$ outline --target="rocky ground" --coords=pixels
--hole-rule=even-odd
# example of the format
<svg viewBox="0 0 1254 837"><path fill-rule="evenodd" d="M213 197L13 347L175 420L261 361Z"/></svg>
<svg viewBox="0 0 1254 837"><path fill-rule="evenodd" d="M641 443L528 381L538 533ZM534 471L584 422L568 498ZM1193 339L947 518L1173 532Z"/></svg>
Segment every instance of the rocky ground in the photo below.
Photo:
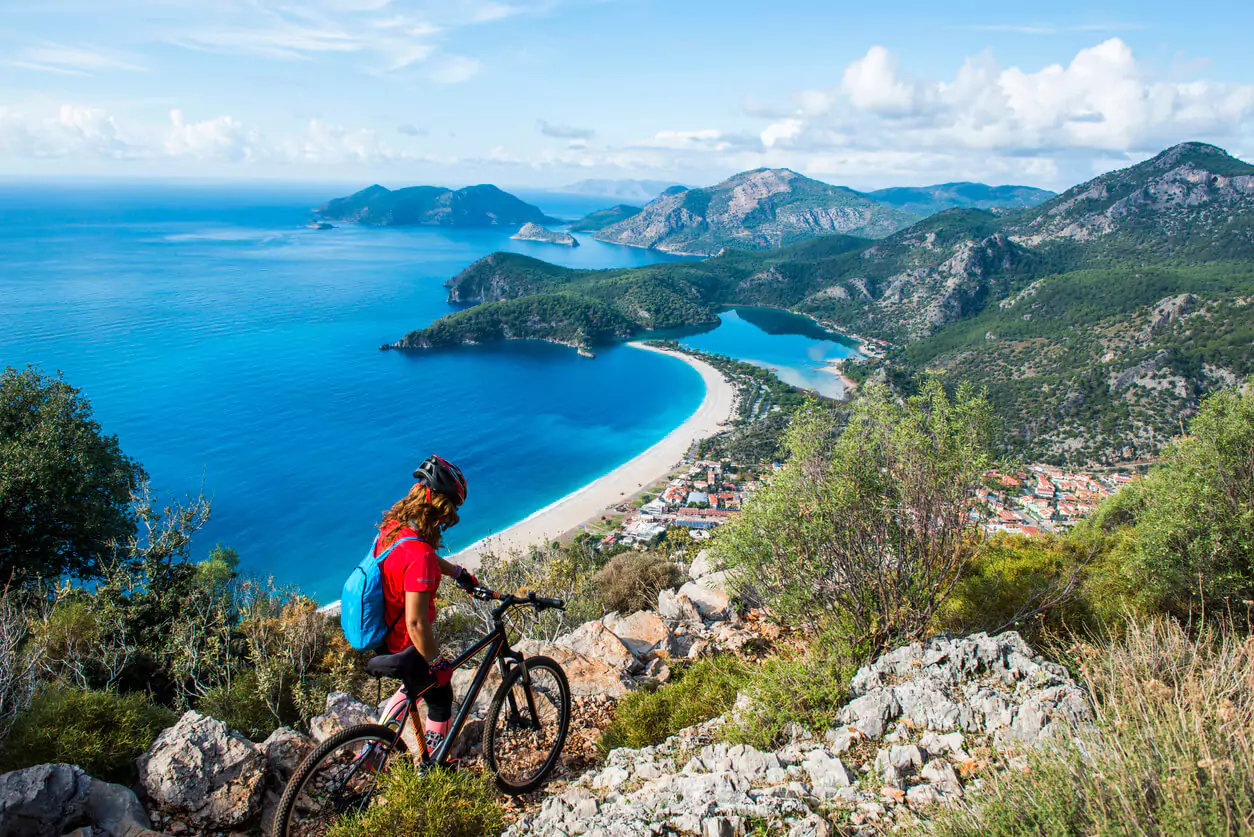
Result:
<svg viewBox="0 0 1254 837"><path fill-rule="evenodd" d="M934 639L889 653L857 673L837 727L818 737L797 729L780 749L767 752L718 740L724 717L687 729L652 748L614 750L602 765L597 743L617 699L634 688L667 681L673 661L722 651L755 657L789 638L768 622L735 614L725 588L727 579L700 557L689 570L694 581L660 595L657 611L606 615L548 643L521 642L524 653L551 656L568 672L575 715L561 765L543 792L508 802L512 819L508 835L649 835L666 833L735 837L763 828L794 836L870 832L959 798L988 768L1088 717L1086 697L1064 670L1036 656L1017 634ZM325 712L311 720L309 734L282 727L258 745L215 719L190 711L161 735L138 761L139 781L134 789L97 781L71 765L42 765L0 776L0 835L128 837L265 834L287 778L314 745L352 724L374 721L379 710L340 692L328 697ZM479 720L471 720L458 754L472 770L478 761ZM481 714L496 684L488 682L474 711Z"/></svg>

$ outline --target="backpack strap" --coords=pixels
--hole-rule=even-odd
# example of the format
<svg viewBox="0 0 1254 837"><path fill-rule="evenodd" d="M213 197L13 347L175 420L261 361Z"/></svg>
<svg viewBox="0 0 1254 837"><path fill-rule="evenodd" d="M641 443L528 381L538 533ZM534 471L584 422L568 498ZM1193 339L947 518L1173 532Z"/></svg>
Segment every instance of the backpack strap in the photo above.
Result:
<svg viewBox="0 0 1254 837"><path fill-rule="evenodd" d="M376 556L376 560L381 563L390 553L395 547L401 543L409 541L417 541L422 539L415 537L407 537L397 539L381 554ZM403 602L401 612L389 627L387 634L390 634L405 616L405 608ZM376 546L380 536L376 534L375 541Z"/></svg>

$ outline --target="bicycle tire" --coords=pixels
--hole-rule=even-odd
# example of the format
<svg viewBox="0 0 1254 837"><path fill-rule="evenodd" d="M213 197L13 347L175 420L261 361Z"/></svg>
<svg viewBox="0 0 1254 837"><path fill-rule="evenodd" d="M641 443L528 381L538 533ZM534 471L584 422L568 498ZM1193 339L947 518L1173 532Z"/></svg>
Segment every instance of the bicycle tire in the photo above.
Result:
<svg viewBox="0 0 1254 837"><path fill-rule="evenodd" d="M496 751L497 721L508 696L521 679L523 671L520 666L513 666L492 698L484 722L482 749L487 766L494 774L497 787L503 792L510 795L518 795L532 792L541 786L555 767L560 756L568 733L571 713L571 698L568 680L561 666L549 657L537 656L527 658L524 664L529 672L543 669L552 673L558 686L558 727L551 749L537 773L526 781L517 783L511 782L502 777Z"/></svg>
<svg viewBox="0 0 1254 837"><path fill-rule="evenodd" d="M387 759L395 753L406 754L407 747L404 741L396 738L394 730L381 724L358 724L344 729L324 741L307 756L293 772L286 785L278 807L275 813L270 834L274 837L299 837L290 833L292 816L298 799L305 785L323 761L342 746L355 740L369 741L374 740L387 745L390 751L385 758L382 773L387 771Z"/></svg>

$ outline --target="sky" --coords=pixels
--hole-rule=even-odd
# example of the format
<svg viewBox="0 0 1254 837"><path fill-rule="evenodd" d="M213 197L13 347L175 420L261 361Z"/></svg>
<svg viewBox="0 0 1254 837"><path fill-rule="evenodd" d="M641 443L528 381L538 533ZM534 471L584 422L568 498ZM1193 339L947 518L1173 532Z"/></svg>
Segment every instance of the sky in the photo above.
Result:
<svg viewBox="0 0 1254 837"><path fill-rule="evenodd" d="M1254 54L1247 35L1254 16L1246 0L1209 0L1204 8L1176 1L1030 3L802 0L187 0L0 0L0 176L268 179L457 186L482 182L553 189L584 178L644 178L704 185L757 166L786 167L819 179L860 189L966 180L1061 189L1190 139L1212 142L1254 160Z"/></svg>

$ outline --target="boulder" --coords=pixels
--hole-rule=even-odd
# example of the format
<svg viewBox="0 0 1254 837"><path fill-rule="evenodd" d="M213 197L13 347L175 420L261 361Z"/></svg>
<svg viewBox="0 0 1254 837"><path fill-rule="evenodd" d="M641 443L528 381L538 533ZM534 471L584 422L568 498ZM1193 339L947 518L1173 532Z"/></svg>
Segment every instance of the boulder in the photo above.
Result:
<svg viewBox="0 0 1254 837"><path fill-rule="evenodd" d="M88 813L94 827L110 837L159 837L151 829L151 823L136 794L129 788L120 785L92 779L88 796Z"/></svg>
<svg viewBox="0 0 1254 837"><path fill-rule="evenodd" d="M268 736L261 745L265 760L267 773L282 782L287 780L307 755L313 750L315 743L311 738L289 727L280 727Z"/></svg>
<svg viewBox="0 0 1254 837"><path fill-rule="evenodd" d="M599 659L583 655L568 646L532 641L517 642L516 648L528 656L544 655L553 659L564 669L573 697L621 697L629 691L633 684L620 668L612 666Z"/></svg>
<svg viewBox="0 0 1254 837"><path fill-rule="evenodd" d="M673 622L684 623L700 623L701 619L699 610L692 600L685 594L670 590L664 590L659 592L658 601L658 613L662 618Z"/></svg>
<svg viewBox="0 0 1254 837"><path fill-rule="evenodd" d="M196 828L224 828L244 822L257 813L265 772L265 762L261 748L221 722L190 710L174 726L163 731L150 748L138 761L139 779L153 805L164 813L179 817Z"/></svg>
<svg viewBox="0 0 1254 837"><path fill-rule="evenodd" d="M731 595L733 591L731 577L731 571L725 570L707 573L697 581L698 585L707 589Z"/></svg>
<svg viewBox="0 0 1254 837"><path fill-rule="evenodd" d="M696 608L702 618L717 621L722 621L732 618L733 612L730 597L724 592L710 588L694 582L688 582L681 587L678 594L681 597L687 597Z"/></svg>
<svg viewBox="0 0 1254 837"><path fill-rule="evenodd" d="M44 764L0 775L0 837L58 837L86 819L92 780L80 767L66 764Z"/></svg>
<svg viewBox="0 0 1254 837"><path fill-rule="evenodd" d="M649 611L639 611L626 617L610 614L603 619L603 623L627 648L636 657L642 659L656 650L672 653L671 642L671 631L659 615Z"/></svg>
<svg viewBox="0 0 1254 837"><path fill-rule="evenodd" d="M321 743L343 729L359 724L377 722L377 712L368 705L343 692L334 692L327 696L324 713L315 717L310 720L310 729L314 741Z"/></svg>
<svg viewBox="0 0 1254 837"><path fill-rule="evenodd" d="M612 667L627 671L634 671L640 669L640 663L625 644L600 621L593 621L582 624L579 628L556 639L554 644L566 647L586 657L603 662Z"/></svg>
<svg viewBox="0 0 1254 837"><path fill-rule="evenodd" d="M697 554L690 568L688 573L691 579L695 580L699 580L715 571L715 568L710 550L706 549L702 549Z"/></svg>

